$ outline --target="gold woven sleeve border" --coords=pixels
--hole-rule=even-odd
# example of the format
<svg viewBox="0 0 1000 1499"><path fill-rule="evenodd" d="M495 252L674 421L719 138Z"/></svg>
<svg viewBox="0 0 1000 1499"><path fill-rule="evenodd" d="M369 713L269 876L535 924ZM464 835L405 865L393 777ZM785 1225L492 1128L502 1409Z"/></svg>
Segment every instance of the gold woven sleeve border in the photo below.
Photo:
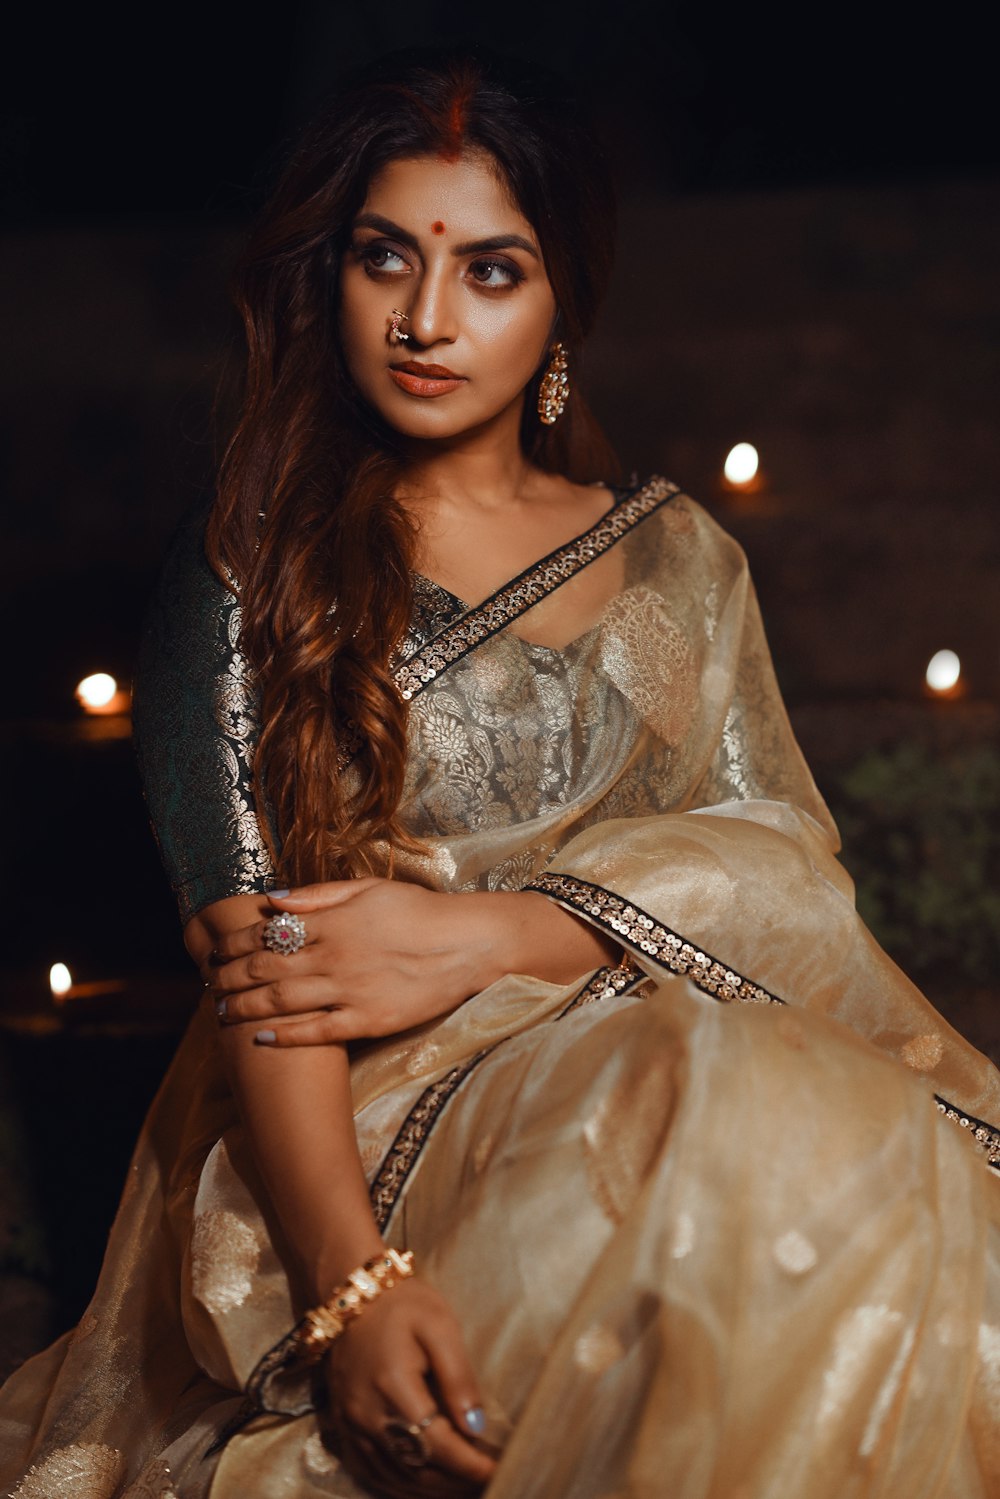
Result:
<svg viewBox="0 0 1000 1499"><path fill-rule="evenodd" d="M558 873L544 873L523 888L545 894L598 926L623 938L665 968L689 978L698 988L724 1002L784 1004L783 1000L743 976L657 921L640 908L598 885Z"/></svg>
<svg viewBox="0 0 1000 1499"><path fill-rule="evenodd" d="M638 906L593 883L554 873L545 873L523 888L545 894L560 904L636 946L662 966L691 980L699 989L722 1002L763 1003L784 1005L788 1002L754 984L658 922ZM990 1168L1000 1172L1000 1130L935 1094L936 1107L945 1117L967 1131Z"/></svg>
<svg viewBox="0 0 1000 1499"><path fill-rule="evenodd" d="M469 609L396 667L394 678L403 700L410 700L438 675L501 630L616 544L635 524L681 493L676 486L658 476L617 503L599 522L571 542L540 559L476 607Z"/></svg>

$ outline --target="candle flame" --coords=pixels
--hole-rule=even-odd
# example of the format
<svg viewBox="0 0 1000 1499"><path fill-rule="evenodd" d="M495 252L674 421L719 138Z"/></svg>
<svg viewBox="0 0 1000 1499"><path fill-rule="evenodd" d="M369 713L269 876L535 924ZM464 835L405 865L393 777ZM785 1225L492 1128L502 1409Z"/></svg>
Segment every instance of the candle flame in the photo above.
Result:
<svg viewBox="0 0 1000 1499"><path fill-rule="evenodd" d="M958 655L953 651L945 649L936 652L927 665L925 677L928 688L934 693L943 694L951 692L957 686L961 673L961 664Z"/></svg>
<svg viewBox="0 0 1000 1499"><path fill-rule="evenodd" d="M118 689L118 685L114 677L107 673L99 672L85 677L77 686L76 695L86 711L94 711L106 707L114 697Z"/></svg>
<svg viewBox="0 0 1000 1499"><path fill-rule="evenodd" d="M53 997L58 1000L64 998L68 993L72 985L72 977L69 969L63 962L57 962L51 966L49 973L49 983Z"/></svg>
<svg viewBox="0 0 1000 1499"><path fill-rule="evenodd" d="M746 441L735 445L728 454L724 466L724 475L729 484L740 487L750 484L757 475L759 466L759 456L755 447Z"/></svg>

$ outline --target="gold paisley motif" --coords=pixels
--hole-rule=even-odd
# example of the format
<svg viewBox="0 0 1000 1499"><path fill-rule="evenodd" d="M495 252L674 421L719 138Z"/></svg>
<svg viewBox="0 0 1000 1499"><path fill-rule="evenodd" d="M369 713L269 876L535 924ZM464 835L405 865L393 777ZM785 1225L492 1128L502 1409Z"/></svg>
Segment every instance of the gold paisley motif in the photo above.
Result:
<svg viewBox="0 0 1000 1499"><path fill-rule="evenodd" d="M670 1121L673 1087L673 1058L667 1053L643 1060L640 1070L632 1070L620 1079L600 1100L584 1127L583 1135L588 1184L595 1199L611 1222L620 1223L631 1205L653 1158L659 1150Z"/></svg>
<svg viewBox="0 0 1000 1499"><path fill-rule="evenodd" d="M58 1448L39 1464L32 1466L11 1494L11 1499L113 1499L125 1472L125 1456L120 1450L96 1443L81 1443Z"/></svg>
<svg viewBox="0 0 1000 1499"><path fill-rule="evenodd" d="M172 1485L171 1469L159 1456L150 1462L135 1481L125 1491L121 1499L179 1499Z"/></svg>
<svg viewBox="0 0 1000 1499"><path fill-rule="evenodd" d="M577 1338L574 1348L574 1360L578 1367L585 1372L595 1375L603 1374L621 1360L625 1353L625 1349L619 1337L610 1329L596 1323Z"/></svg>
<svg viewBox="0 0 1000 1499"><path fill-rule="evenodd" d="M790 1230L776 1240L773 1247L773 1256L780 1268L790 1275L796 1277L804 1274L816 1266L818 1255L812 1242L798 1230Z"/></svg>
<svg viewBox="0 0 1000 1499"><path fill-rule="evenodd" d="M195 1221L191 1241L191 1273L193 1294L212 1314L223 1314L243 1304L251 1292L260 1254L260 1246L251 1227L231 1211L213 1210L200 1215Z"/></svg>
<svg viewBox="0 0 1000 1499"><path fill-rule="evenodd" d="M944 1052L944 1044L940 1035L929 1033L911 1038L902 1048L900 1053L901 1059L906 1065L920 1072L930 1072L939 1064Z"/></svg>
<svg viewBox="0 0 1000 1499"><path fill-rule="evenodd" d="M600 655L604 671L647 723L667 745L680 745L688 733L698 702L698 667L687 637L670 614L661 595L643 585L625 590L609 603L602 617Z"/></svg>

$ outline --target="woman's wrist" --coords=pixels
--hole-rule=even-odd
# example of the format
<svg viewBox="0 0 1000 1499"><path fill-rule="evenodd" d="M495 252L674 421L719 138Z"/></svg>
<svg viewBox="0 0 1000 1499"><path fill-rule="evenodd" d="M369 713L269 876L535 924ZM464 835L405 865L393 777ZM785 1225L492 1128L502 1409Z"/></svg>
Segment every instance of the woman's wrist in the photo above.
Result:
<svg viewBox="0 0 1000 1499"><path fill-rule="evenodd" d="M338 1232L336 1240L315 1254L307 1270L305 1289L311 1303L325 1302L354 1270L385 1251L385 1243L373 1224L356 1225L353 1232ZM342 1230L348 1225L338 1225Z"/></svg>
<svg viewBox="0 0 1000 1499"><path fill-rule="evenodd" d="M568 983L585 972L620 961L622 949L617 941L556 904L540 892L520 891L484 895L480 898L492 903L491 910L495 925L495 938L488 949L495 970L489 982L505 973L518 972L553 983Z"/></svg>

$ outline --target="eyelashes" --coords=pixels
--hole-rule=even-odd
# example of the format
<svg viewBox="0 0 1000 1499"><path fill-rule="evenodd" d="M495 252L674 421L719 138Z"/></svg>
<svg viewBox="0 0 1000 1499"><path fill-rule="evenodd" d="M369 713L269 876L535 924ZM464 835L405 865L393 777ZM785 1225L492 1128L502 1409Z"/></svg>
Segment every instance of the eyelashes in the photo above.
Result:
<svg viewBox="0 0 1000 1499"><path fill-rule="evenodd" d="M473 277L479 284L490 288L504 286L515 286L524 280L524 275L520 268L510 261L493 257L482 257L470 262L469 270ZM494 272L503 277L503 281L495 282L489 279ZM481 269L486 269L487 277L479 274Z"/></svg>
<svg viewBox="0 0 1000 1499"><path fill-rule="evenodd" d="M352 250L369 274L387 271L394 275L400 273L397 266L387 264L390 259L405 268L407 263L402 252L381 241L372 241L362 245L352 245Z"/></svg>
<svg viewBox="0 0 1000 1499"><path fill-rule="evenodd" d="M375 240L362 244L352 244L351 249L368 275L375 279L392 279L408 273L410 266L405 251L384 240ZM468 262L467 273L479 288L488 291L500 291L513 289L525 279L524 272L512 261L493 255L482 255Z"/></svg>

